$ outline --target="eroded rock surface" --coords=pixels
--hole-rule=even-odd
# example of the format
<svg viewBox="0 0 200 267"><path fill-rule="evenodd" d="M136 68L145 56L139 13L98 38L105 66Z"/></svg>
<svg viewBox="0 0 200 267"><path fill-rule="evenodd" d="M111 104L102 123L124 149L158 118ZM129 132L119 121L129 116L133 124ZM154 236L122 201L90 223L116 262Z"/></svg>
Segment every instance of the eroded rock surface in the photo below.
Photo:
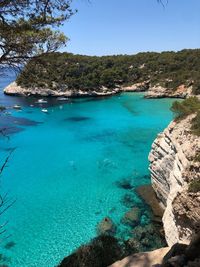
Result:
<svg viewBox="0 0 200 267"><path fill-rule="evenodd" d="M178 242L183 242L188 243L191 239L192 234L199 231L200 223L200 192L194 193L189 193L188 188L191 181L200 178L200 162L196 162L194 159L196 154L200 152L200 137L191 134L191 127L190 122L193 116L191 116L179 122L173 122L167 127L163 133L159 134L157 138L154 142L149 156L152 185L156 193L161 204L165 209L163 221L166 239L169 247Z"/></svg>
<svg viewBox="0 0 200 267"><path fill-rule="evenodd" d="M157 85L151 86L150 87L145 96L147 98L162 98L166 97L175 98L185 98L192 95L192 89L193 89L192 85L189 85L187 86L183 84L174 89L170 89L162 86L158 84Z"/></svg>
<svg viewBox="0 0 200 267"><path fill-rule="evenodd" d="M97 91L93 90L93 91L73 90L68 89L65 87L60 86L57 88L53 89L45 88L33 87L28 88L22 87L15 82L13 82L7 86L4 90L4 93L8 95L28 96L34 95L41 96L68 97L73 97L92 96L107 96L116 94L120 92L119 88L111 89L109 89L104 87L100 90L102 91Z"/></svg>

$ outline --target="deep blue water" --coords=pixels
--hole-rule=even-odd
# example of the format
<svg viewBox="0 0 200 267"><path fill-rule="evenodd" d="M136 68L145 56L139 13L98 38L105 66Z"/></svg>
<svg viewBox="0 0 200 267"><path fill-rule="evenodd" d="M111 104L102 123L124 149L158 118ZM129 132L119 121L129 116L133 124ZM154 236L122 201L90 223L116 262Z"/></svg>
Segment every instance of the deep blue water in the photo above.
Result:
<svg viewBox="0 0 200 267"><path fill-rule="evenodd" d="M87 98L79 99L64 103L53 100L47 104L48 114L41 112L41 106L37 105L30 107L37 100L33 99L28 100L21 98L4 96L1 91L0 98L0 104L12 105L18 103L23 106L22 111L11 110L11 115L0 116L0 127L9 126L11 135L10 140L0 137L1 161L2 163L11 148L16 148L9 161L8 165L1 178L1 189L5 192L9 189L9 195L18 201L6 212L1 220L9 220L7 227L7 233L12 235L7 239L3 241L0 252L3 256L2 262L12 267L53 267L65 256L82 244L88 241L96 235L96 226L105 216L109 216L119 226L117 235L123 238L127 238L127 228L120 222L123 215L128 209L121 201L127 191L116 186L116 182L127 178L136 186L150 183L148 168L148 155L152 143L157 134L165 128L172 118L169 108L173 100L168 99L150 100L144 99L142 93L125 93L120 96L115 96L99 100ZM0 81L1 90L13 77L7 77ZM137 195L132 192L136 204L141 202ZM13 246L9 249L4 247L9 242L13 242ZM141 224L148 219L145 215L141 219Z"/></svg>

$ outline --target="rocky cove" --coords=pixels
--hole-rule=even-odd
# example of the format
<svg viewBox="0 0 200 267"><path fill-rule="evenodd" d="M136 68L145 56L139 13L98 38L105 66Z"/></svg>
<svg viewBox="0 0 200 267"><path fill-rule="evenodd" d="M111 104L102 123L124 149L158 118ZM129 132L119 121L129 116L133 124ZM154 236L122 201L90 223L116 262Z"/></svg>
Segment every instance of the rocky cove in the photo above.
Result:
<svg viewBox="0 0 200 267"><path fill-rule="evenodd" d="M155 221L159 222L159 218L162 218L164 232L167 246L153 251L147 252L150 247L150 240L154 240L154 244L157 243L158 247L162 247L162 243L156 237L159 231L155 229L155 225L137 226L141 211L138 207L132 207L124 216L123 223L128 224L133 228L134 235L124 244L129 250L131 255L111 265L113 267L142 267L161 266L165 267L172 266L200 266L200 200L200 195L199 191L193 192L190 189L190 185L195 181L200 181L200 161L195 159L200 152L200 137L191 133L191 125L194 115L191 115L183 120L171 122L167 128L161 133L157 137L153 143L149 156L151 180L153 191L150 186L140 186L137 190L142 197L151 207L154 214ZM116 228L111 219L108 217L101 221L97 228L100 235L115 235ZM120 183L123 188L128 190L132 189L131 185L128 180ZM60 266L69 266L64 259ZM133 201L132 205L136 204Z"/></svg>
<svg viewBox="0 0 200 267"><path fill-rule="evenodd" d="M179 122L174 121L161 133L158 136L153 143L152 148L149 155L151 178L152 185L160 205L165 210L162 218L165 235L168 247L159 249L152 252L141 253L130 256L112 265L112 267L123 267L128 266L132 267L151 266L200 266L200 195L199 191L195 192L190 192L190 183L200 180L200 162L194 158L200 153L200 138L191 133L191 122L194 116L192 115ZM155 206L149 201L149 205Z"/></svg>
<svg viewBox="0 0 200 267"><path fill-rule="evenodd" d="M151 85L150 81L145 81L143 82L136 83L129 86L117 86L113 89L110 89L104 86L99 90L91 90L87 91L79 89L80 90L72 89L66 89L66 87L62 89L62 85L55 85L54 89L35 87L24 87L16 83L18 82L13 82L4 89L4 93L8 95L23 96L40 96L44 97L48 96L55 97L81 97L94 96L98 97L99 96L109 96L117 94L124 92L146 92L145 98L185 98L193 95L192 90L192 84L186 85L180 85L174 90L164 87L159 84L155 85Z"/></svg>
<svg viewBox="0 0 200 267"><path fill-rule="evenodd" d="M191 116L178 123L172 122L164 132L158 135L157 139L154 142L149 156L152 185L157 195L160 202L165 209L163 220L163 224L164 226L166 239L169 246L171 246L178 242L182 242L187 243L191 241L191 236L199 231L200 223L200 202L199 193L190 193L188 187L191 181L199 180L200 176L200 163L194 159L200 150L200 138L190 133L190 123L193 117Z"/></svg>
<svg viewBox="0 0 200 267"><path fill-rule="evenodd" d="M144 210L140 209L140 205L134 207L134 203L135 199L131 197L129 190L135 190L128 180L121 181L116 185L128 191L122 202L131 209L125 213L121 223L135 228L135 234L126 244L129 249L130 253L142 251L147 251L155 245L155 239L158 247L165 245L162 240L159 232L161 229L160 224L162 213L162 208L165 210L163 218L163 222L166 240L170 247L178 242L185 242L190 243L192 232L198 232L199 212L198 194L190 193L187 190L189 184L194 177L199 178L199 164L192 159L199 150L199 139L190 133L190 124L192 117L179 123L173 122L169 125L163 133L159 134L157 139L154 142L149 156L152 185L157 195L161 208L159 212L159 206L155 207L156 199L153 205L151 202L153 197L145 199L145 188L138 189L138 194L141 194L145 201L151 205L154 212L154 218L156 223L158 223L158 228L148 224L144 227L139 226L138 223L145 214ZM99 233L110 233L115 234L116 228L112 221L109 217L105 217L100 223L97 229ZM124 91L144 91L144 84L138 84L133 87L125 87ZM162 250L166 253L170 248ZM151 246L149 240L154 240ZM29 95L23 93L18 95ZM151 192L147 189L148 195ZM185 190L182 195L183 188ZM160 256L161 252L157 252ZM186 214L185 210L189 211ZM153 257L155 261L155 255Z"/></svg>

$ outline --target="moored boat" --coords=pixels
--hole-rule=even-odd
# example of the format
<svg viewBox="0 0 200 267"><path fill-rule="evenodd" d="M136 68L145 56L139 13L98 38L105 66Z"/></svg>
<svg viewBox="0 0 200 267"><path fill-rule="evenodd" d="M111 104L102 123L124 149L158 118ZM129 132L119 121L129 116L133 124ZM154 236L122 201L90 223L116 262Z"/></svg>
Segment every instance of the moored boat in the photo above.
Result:
<svg viewBox="0 0 200 267"><path fill-rule="evenodd" d="M43 104L47 103L47 101L43 99L39 99L36 103Z"/></svg>
<svg viewBox="0 0 200 267"><path fill-rule="evenodd" d="M45 113L48 113L48 111L49 110L45 109L40 110Z"/></svg>
<svg viewBox="0 0 200 267"><path fill-rule="evenodd" d="M14 109L21 110L21 106L16 104L16 105L13 106Z"/></svg>

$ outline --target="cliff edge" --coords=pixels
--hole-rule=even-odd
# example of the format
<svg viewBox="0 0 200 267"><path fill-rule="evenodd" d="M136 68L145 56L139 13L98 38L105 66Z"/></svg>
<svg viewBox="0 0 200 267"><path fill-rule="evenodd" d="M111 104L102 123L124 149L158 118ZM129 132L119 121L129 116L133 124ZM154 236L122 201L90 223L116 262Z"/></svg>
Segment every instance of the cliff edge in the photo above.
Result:
<svg viewBox="0 0 200 267"><path fill-rule="evenodd" d="M162 206L164 207L165 211L163 217L163 225L164 227L166 240L169 246L171 246L178 242L189 243L193 234L199 231L200 225L200 192L192 193L189 189L191 182L200 179L200 162L194 158L200 151L200 137L192 134L190 129L191 127L191 121L194 115L191 115L185 119L178 122L173 121L164 131L163 133L159 134L153 144L149 156L152 185Z"/></svg>

